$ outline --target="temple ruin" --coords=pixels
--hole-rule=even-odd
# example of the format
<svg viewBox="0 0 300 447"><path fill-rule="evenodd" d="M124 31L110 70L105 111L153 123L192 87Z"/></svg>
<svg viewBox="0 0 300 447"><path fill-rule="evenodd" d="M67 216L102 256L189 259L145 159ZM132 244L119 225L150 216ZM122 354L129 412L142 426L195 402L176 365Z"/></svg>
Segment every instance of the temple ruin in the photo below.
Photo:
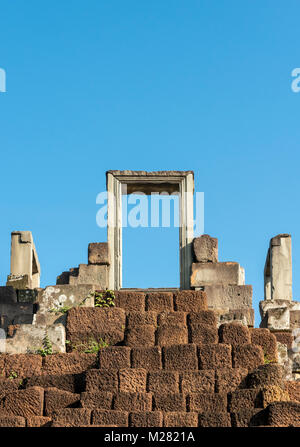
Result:
<svg viewBox="0 0 300 447"><path fill-rule="evenodd" d="M193 171L107 171L108 211L107 242L91 242L87 250L87 263L69 267L57 277L56 284L40 288L41 267L31 231L14 231L11 235L11 270L5 286L0 286L0 329L2 333L0 348L0 426L46 426L193 427L300 426L300 302L294 301L292 293L292 246L290 234L280 234L271 239L267 253L264 274L265 299L260 302L261 322L254 322L251 285L245 283L245 269L235 262L218 262L218 239L205 234L198 237L193 236L193 210L194 176ZM162 192L178 193L180 221L179 237L180 269L180 289L122 289L122 194Z"/></svg>

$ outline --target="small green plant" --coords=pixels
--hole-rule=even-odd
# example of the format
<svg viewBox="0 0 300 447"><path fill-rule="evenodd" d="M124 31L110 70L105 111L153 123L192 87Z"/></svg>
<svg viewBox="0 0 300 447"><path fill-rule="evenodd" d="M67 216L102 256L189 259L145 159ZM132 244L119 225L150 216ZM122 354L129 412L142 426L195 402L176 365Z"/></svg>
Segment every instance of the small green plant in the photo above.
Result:
<svg viewBox="0 0 300 447"><path fill-rule="evenodd" d="M98 353L100 349L102 349L108 347L109 345L107 342L101 339L98 343L96 340L90 340L85 350L83 351L86 353Z"/></svg>
<svg viewBox="0 0 300 447"><path fill-rule="evenodd" d="M58 306L51 309L48 311L54 313L56 315L60 314L60 313L64 314L68 312L71 308L71 306L66 306L58 305Z"/></svg>
<svg viewBox="0 0 300 447"><path fill-rule="evenodd" d="M53 354L53 351L52 344L47 333L46 333L44 338L43 340L43 344L42 348L41 348L37 350L37 354L41 355L43 357L47 357L45 356Z"/></svg>
<svg viewBox="0 0 300 447"><path fill-rule="evenodd" d="M98 353L99 351L100 350L109 346L109 343L104 340L100 339L99 342L92 338L91 337L88 341L88 342L76 344L77 345L72 345L72 350L78 351L86 353ZM70 343L72 342L67 342Z"/></svg>
<svg viewBox="0 0 300 447"><path fill-rule="evenodd" d="M49 312L53 313L56 315L60 314L64 314L74 307L79 307L84 305L89 296L88 296L82 300L78 305L73 306L63 305L63 303L60 303L56 306L50 309Z"/></svg>
<svg viewBox="0 0 300 447"><path fill-rule="evenodd" d="M113 291L111 290L106 290L105 292L97 291L91 293L94 297L94 306L96 307L100 307L104 308L113 307L115 306L115 295Z"/></svg>
<svg viewBox="0 0 300 447"><path fill-rule="evenodd" d="M9 377L8 375L8 379L11 379L12 380L17 378L18 376L18 375L15 371L11 371Z"/></svg>
<svg viewBox="0 0 300 447"><path fill-rule="evenodd" d="M264 364L269 364L274 362L275 360L271 358L270 357L267 353L268 352L264 351Z"/></svg>

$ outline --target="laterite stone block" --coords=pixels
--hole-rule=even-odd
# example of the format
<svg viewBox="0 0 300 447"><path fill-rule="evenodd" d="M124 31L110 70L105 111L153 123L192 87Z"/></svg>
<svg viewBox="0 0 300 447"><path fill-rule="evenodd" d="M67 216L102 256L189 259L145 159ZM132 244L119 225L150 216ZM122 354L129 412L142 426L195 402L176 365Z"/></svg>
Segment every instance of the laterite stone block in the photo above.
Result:
<svg viewBox="0 0 300 447"><path fill-rule="evenodd" d="M36 416L32 416L26 419L26 427L47 427L51 426L51 421L52 421L50 417Z"/></svg>
<svg viewBox="0 0 300 447"><path fill-rule="evenodd" d="M85 392L81 393L80 402L80 406L83 408L95 409L110 410L112 409L113 401L113 393L106 391L99 391L95 392Z"/></svg>
<svg viewBox="0 0 300 447"><path fill-rule="evenodd" d="M127 314L127 329L135 328L137 326L151 325L156 327L157 325L157 312L147 311L139 312L135 311L135 312L131 311L131 312Z"/></svg>
<svg viewBox="0 0 300 447"><path fill-rule="evenodd" d="M147 374L145 369L139 368L141 369L121 369L119 372L119 387L120 391L128 392L132 393L137 392L146 392Z"/></svg>
<svg viewBox="0 0 300 447"><path fill-rule="evenodd" d="M189 328L189 339L190 343L198 344L199 345L214 344L218 343L218 332L217 328L210 325L204 324L191 324Z"/></svg>
<svg viewBox="0 0 300 447"><path fill-rule="evenodd" d="M143 368L150 371L158 370L162 368L162 355L161 348L156 346L157 347L148 347L132 348L131 352L132 366L134 368Z"/></svg>
<svg viewBox="0 0 300 447"><path fill-rule="evenodd" d="M284 386L285 384L285 389L286 389L289 395L290 400L292 401L299 402L300 404L300 382L298 381L285 381Z"/></svg>
<svg viewBox="0 0 300 447"><path fill-rule="evenodd" d="M251 338L250 333L248 327L238 323L231 323L227 324L222 324L219 328L219 335L220 343L231 344L229 345L235 346L246 345L251 343Z"/></svg>
<svg viewBox="0 0 300 447"><path fill-rule="evenodd" d="M237 412L231 413L232 426L235 427L249 427L262 425L266 425L265 411L260 409L246 408L245 409L241 409Z"/></svg>
<svg viewBox="0 0 300 447"><path fill-rule="evenodd" d="M53 375L72 374L77 374L96 367L98 367L97 354L90 354L74 352L72 353L67 353L55 354L47 356L44 359L43 373L46 374Z"/></svg>
<svg viewBox="0 0 300 447"><path fill-rule="evenodd" d="M261 390L257 389L240 389L242 390L237 390L229 394L229 412L239 412L240 410L247 409L262 408L262 397Z"/></svg>
<svg viewBox="0 0 300 447"><path fill-rule="evenodd" d="M188 344L188 331L186 326L174 326L164 325L159 327L158 328L156 334L156 344L159 346L167 346L183 344Z"/></svg>
<svg viewBox="0 0 300 447"><path fill-rule="evenodd" d="M72 427L81 426L86 426L90 425L91 419L91 410L83 408L66 408L55 411L52 415L53 422L58 422L64 426Z"/></svg>
<svg viewBox="0 0 300 447"><path fill-rule="evenodd" d="M117 369L126 368L130 368L131 364L131 350L129 347L121 346L112 346L114 347L109 347L99 350L99 367L102 369L110 369L112 368Z"/></svg>
<svg viewBox="0 0 300 447"><path fill-rule="evenodd" d="M276 402L269 405L267 413L267 421L269 425L279 426L284 427L292 426L299 427L300 425L300 404L295 402Z"/></svg>
<svg viewBox="0 0 300 447"><path fill-rule="evenodd" d="M164 427L197 427L198 425L198 414L189 412L190 413L184 412L168 412L164 414Z"/></svg>
<svg viewBox="0 0 300 447"><path fill-rule="evenodd" d="M125 336L125 344L128 346L134 347L143 346L154 346L155 344L155 333L156 329L154 326L150 325L144 325L142 326L137 326L133 328L127 330Z"/></svg>
<svg viewBox="0 0 300 447"><path fill-rule="evenodd" d="M190 393L188 396L188 409L192 412L196 412L200 414L205 413L221 413L227 411L227 395L219 393L206 393L200 392L202 393Z"/></svg>
<svg viewBox="0 0 300 447"><path fill-rule="evenodd" d="M177 371L173 371L161 370L163 371L150 372L148 378L148 386L147 384L148 391L158 394L171 393L179 393L179 374Z"/></svg>
<svg viewBox="0 0 300 447"><path fill-rule="evenodd" d="M153 397L153 405L155 410L166 412L179 411L186 411L186 397L184 394L180 393L164 393L162 394L154 394Z"/></svg>
<svg viewBox="0 0 300 447"><path fill-rule="evenodd" d="M199 427L231 427L231 419L230 414L225 412L220 412L222 413L208 413L200 414L199 417Z"/></svg>
<svg viewBox="0 0 300 447"><path fill-rule="evenodd" d="M250 371L258 367L259 366L264 364L264 354L261 346L254 345L248 344L250 345L235 346L233 349L233 366L236 368L246 368Z"/></svg>
<svg viewBox="0 0 300 447"><path fill-rule="evenodd" d="M16 373L18 380L32 375L40 375L42 372L42 358L40 355L30 354L5 354L0 356L0 370L4 371L5 377L9 377L12 373Z"/></svg>
<svg viewBox="0 0 300 447"><path fill-rule="evenodd" d="M198 347L199 369L204 370L208 369L231 368L232 366L232 349L231 345L223 344L211 344Z"/></svg>
<svg viewBox="0 0 300 447"><path fill-rule="evenodd" d="M115 294L115 303L116 307L122 308L127 312L135 311L139 311L141 312L145 311L145 294L141 292L116 291Z"/></svg>
<svg viewBox="0 0 300 447"><path fill-rule="evenodd" d="M44 411L46 416L50 416L55 410L58 410L63 408L79 406L80 395L71 393L67 391L60 390L55 388L49 388L45 390L45 398Z"/></svg>
<svg viewBox="0 0 300 447"><path fill-rule="evenodd" d="M0 405L5 411L9 416L21 416L25 418L32 416L43 416L44 400L44 390L38 387L34 387L24 390L20 390L12 392L6 395L4 399L0 404Z"/></svg>
<svg viewBox="0 0 300 447"><path fill-rule="evenodd" d="M130 413L129 418L129 426L132 427L162 427L163 425L163 413L159 411L150 411L146 412L134 412Z"/></svg>
<svg viewBox="0 0 300 447"><path fill-rule="evenodd" d="M143 412L152 411L152 393L135 393L121 392L117 393L114 399L114 409L117 410L133 412Z"/></svg>
<svg viewBox="0 0 300 447"><path fill-rule="evenodd" d="M75 307L70 309L67 316L66 333L67 338L71 343L69 344L79 350L82 345L82 349L94 340L98 342L105 341L111 345L124 341L124 334L126 322L126 318L124 309L115 308L85 307Z"/></svg>
<svg viewBox="0 0 300 447"><path fill-rule="evenodd" d="M94 393L100 391L117 392L119 383L118 374L118 370L111 370L93 369L86 372L86 391L90 393Z"/></svg>
<svg viewBox="0 0 300 447"><path fill-rule="evenodd" d="M271 364L262 365L253 371L250 372L247 378L247 385L249 388L253 388L272 385L283 386L283 378L284 374L282 365L274 363L269 363Z"/></svg>
<svg viewBox="0 0 300 447"><path fill-rule="evenodd" d="M239 388L244 388L245 386L246 379L248 372L248 370L244 368L221 368L216 370L216 392L221 393L228 393L234 391Z"/></svg>
<svg viewBox="0 0 300 447"><path fill-rule="evenodd" d="M39 386L43 388L55 388L73 393L81 393L85 388L85 376L84 372L79 374L59 374L49 375L49 374L38 376L33 376L27 379L26 384L26 388L34 386Z"/></svg>
<svg viewBox="0 0 300 447"><path fill-rule="evenodd" d="M262 396L262 404L263 408L267 407L270 403L283 401L287 402L290 400L289 396L288 391L284 389L279 386L274 385L270 385L262 388L261 392Z"/></svg>
<svg viewBox="0 0 300 447"><path fill-rule="evenodd" d="M207 297L205 292L203 291L183 290L185 291L180 291L175 293L174 297L175 311L192 312L198 312L203 310L207 310Z"/></svg>
<svg viewBox="0 0 300 447"><path fill-rule="evenodd" d="M175 345L163 348L164 368L170 370L194 370L198 369L197 352L196 345L190 344L184 345Z"/></svg>
<svg viewBox="0 0 300 447"><path fill-rule="evenodd" d="M202 371L194 371L182 372L180 375L180 386L181 392L186 393L213 393L215 390L215 370L204 370Z"/></svg>
<svg viewBox="0 0 300 447"><path fill-rule="evenodd" d="M152 292L147 294L146 299L146 310L149 311L155 311L159 312L166 311L173 311L174 309L173 297L173 293L169 292Z"/></svg>
<svg viewBox="0 0 300 447"><path fill-rule="evenodd" d="M1 378L0 381L0 398L2 398L6 394L17 390L19 386L19 380L15 379L5 379Z"/></svg>
<svg viewBox="0 0 300 447"><path fill-rule="evenodd" d="M0 416L0 427L25 427L26 425L26 421L24 417L16 416Z"/></svg>
<svg viewBox="0 0 300 447"><path fill-rule="evenodd" d="M105 426L112 427L110 426L123 427L128 427L128 416L129 416L127 411L107 410L93 410L92 413L92 424L95 425Z"/></svg>
<svg viewBox="0 0 300 447"><path fill-rule="evenodd" d="M210 310L201 310L203 311L196 312L192 312L188 314L188 321L189 325L201 325L203 324L215 327L217 326L217 321L216 316L214 311Z"/></svg>
<svg viewBox="0 0 300 447"><path fill-rule="evenodd" d="M275 362L278 360L277 343L276 337L268 329L264 328L254 328L250 330L251 338L251 343L257 345L261 346L263 350L265 358L271 362Z"/></svg>
<svg viewBox="0 0 300 447"><path fill-rule="evenodd" d="M158 325L161 326L165 325L168 326L186 326L187 322L187 313L185 312L177 312L179 311L171 312L166 311L158 314Z"/></svg>
<svg viewBox="0 0 300 447"><path fill-rule="evenodd" d="M273 332L273 334L276 338L277 342L278 342L287 346L288 349L291 349L292 347L293 342L294 338L291 332L287 332L275 331L277 332Z"/></svg>

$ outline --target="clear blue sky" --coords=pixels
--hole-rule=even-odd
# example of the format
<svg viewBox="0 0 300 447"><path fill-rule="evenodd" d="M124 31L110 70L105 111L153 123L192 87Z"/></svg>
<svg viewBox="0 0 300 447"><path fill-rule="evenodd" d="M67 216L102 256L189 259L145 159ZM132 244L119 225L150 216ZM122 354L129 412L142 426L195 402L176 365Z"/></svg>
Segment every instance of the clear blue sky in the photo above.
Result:
<svg viewBox="0 0 300 447"><path fill-rule="evenodd" d="M300 65L299 36L300 1L279 2L268 0L184 1L180 0L115 0L15 1L0 3L0 67L7 71L7 93L0 93L1 203L0 236L1 257L0 262L1 284L5 283L9 268L10 232L17 229L33 231L42 267L42 285L53 284L61 271L87 261L87 246L90 241L106 241L106 231L96 226L96 195L105 189L105 170L112 169L156 170L195 170L196 190L205 192L205 232L219 238L220 260L239 261L246 270L246 282L254 286L254 305L258 324L258 301L263 298L263 267L269 239L280 232L291 233L293 238L294 298L300 297L300 281L297 277L300 255L299 167L300 163L300 95L291 91L291 71ZM178 261L177 230L134 230L128 229L124 233L124 286L178 285Z"/></svg>

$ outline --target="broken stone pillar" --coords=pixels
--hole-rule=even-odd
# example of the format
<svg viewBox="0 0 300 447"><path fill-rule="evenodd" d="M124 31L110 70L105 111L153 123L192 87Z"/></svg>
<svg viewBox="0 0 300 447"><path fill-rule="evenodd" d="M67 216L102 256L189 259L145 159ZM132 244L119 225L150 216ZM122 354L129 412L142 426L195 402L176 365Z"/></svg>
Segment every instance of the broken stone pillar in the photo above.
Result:
<svg viewBox="0 0 300 447"><path fill-rule="evenodd" d="M299 319L300 313L300 302L293 301L292 296L292 257L291 236L287 234L279 234L271 239L269 244L264 271L264 301L261 301L259 306L262 321L259 327L266 328L275 333L279 331L291 336L292 339L296 339L295 333L300 327L300 323ZM291 379L299 374L300 370L298 359L298 351L296 352L294 347L286 345L287 357L281 362L285 364L286 376Z"/></svg>
<svg viewBox="0 0 300 447"><path fill-rule="evenodd" d="M40 266L32 235L30 231L16 231L11 233L11 272L7 279L7 286L12 286L17 289L25 289L27 288L32 289L40 287Z"/></svg>
<svg viewBox="0 0 300 447"><path fill-rule="evenodd" d="M90 243L88 247L88 264L80 264L77 268L72 268L58 276L56 283L58 285L63 285L67 284L72 285L95 285L98 289L102 289L104 290L108 288L109 261L108 250L108 243Z"/></svg>
<svg viewBox="0 0 300 447"><path fill-rule="evenodd" d="M291 236L287 234L279 234L271 239L265 265L264 276L265 296L265 300L292 300L292 257Z"/></svg>
<svg viewBox="0 0 300 447"><path fill-rule="evenodd" d="M218 262L218 240L207 235L203 235L193 240L194 261L192 268L190 281L191 287L197 290L205 290L208 302L208 307L214 310L218 316L218 323L219 325L225 322L238 322L251 327L254 325L254 311L252 308L252 287L245 284L245 273L243 268L236 262Z"/></svg>
<svg viewBox="0 0 300 447"><path fill-rule="evenodd" d="M213 262L218 262L218 238L213 238L206 234L199 237L193 239L193 246L194 254L196 261L200 263Z"/></svg>
<svg viewBox="0 0 300 447"><path fill-rule="evenodd" d="M109 265L108 243L90 243L88 247L88 264L97 265Z"/></svg>

